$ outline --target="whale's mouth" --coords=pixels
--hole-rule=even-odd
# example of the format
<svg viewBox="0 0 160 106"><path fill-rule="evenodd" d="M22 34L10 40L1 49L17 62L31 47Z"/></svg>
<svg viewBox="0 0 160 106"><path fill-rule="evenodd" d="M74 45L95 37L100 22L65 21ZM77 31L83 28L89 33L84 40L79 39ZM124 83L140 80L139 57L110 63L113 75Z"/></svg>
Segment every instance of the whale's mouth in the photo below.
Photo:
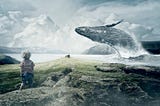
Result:
<svg viewBox="0 0 160 106"><path fill-rule="evenodd" d="M89 37L89 35L85 33L88 33L88 29L85 27L77 27L79 28L75 28L75 32L76 32L81 35L87 37Z"/></svg>
<svg viewBox="0 0 160 106"><path fill-rule="evenodd" d="M75 32L78 32L76 33L81 34L80 31L81 33L80 28L75 28Z"/></svg>

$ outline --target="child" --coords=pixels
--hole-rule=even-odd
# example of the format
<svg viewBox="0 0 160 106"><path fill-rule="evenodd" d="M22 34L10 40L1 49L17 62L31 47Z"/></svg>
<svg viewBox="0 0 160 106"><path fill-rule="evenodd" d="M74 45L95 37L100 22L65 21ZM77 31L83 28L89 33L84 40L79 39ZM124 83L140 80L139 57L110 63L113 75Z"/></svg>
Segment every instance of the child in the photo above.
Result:
<svg viewBox="0 0 160 106"><path fill-rule="evenodd" d="M34 68L35 64L30 60L31 53L28 51L25 52L24 53L23 51L22 56L24 59L20 64L21 69L20 74L22 78L22 82L20 88L21 91L23 87L24 86L28 84L30 88L31 86L32 88L33 82L34 73L33 70L34 72Z"/></svg>

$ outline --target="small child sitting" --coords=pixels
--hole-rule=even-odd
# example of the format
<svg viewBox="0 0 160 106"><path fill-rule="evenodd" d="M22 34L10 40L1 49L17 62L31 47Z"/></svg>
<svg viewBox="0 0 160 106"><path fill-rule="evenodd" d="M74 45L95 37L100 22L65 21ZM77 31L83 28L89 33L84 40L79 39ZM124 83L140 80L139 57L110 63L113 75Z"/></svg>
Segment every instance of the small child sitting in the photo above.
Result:
<svg viewBox="0 0 160 106"><path fill-rule="evenodd" d="M33 86L34 69L34 67L35 65L32 60L30 60L31 53L28 51L22 53L22 58L24 58L24 59L20 64L21 69L20 74L20 75L22 78L22 82L20 88L21 91L23 87L28 84L30 88L31 87Z"/></svg>

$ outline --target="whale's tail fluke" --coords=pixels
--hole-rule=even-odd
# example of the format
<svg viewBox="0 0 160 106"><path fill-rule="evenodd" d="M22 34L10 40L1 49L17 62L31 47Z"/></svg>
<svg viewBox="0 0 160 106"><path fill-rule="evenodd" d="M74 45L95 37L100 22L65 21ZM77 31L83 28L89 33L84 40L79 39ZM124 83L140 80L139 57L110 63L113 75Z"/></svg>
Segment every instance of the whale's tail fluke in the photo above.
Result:
<svg viewBox="0 0 160 106"><path fill-rule="evenodd" d="M113 27L119 24L124 21L123 19L121 20L116 23L110 24L111 25L106 25L106 27Z"/></svg>

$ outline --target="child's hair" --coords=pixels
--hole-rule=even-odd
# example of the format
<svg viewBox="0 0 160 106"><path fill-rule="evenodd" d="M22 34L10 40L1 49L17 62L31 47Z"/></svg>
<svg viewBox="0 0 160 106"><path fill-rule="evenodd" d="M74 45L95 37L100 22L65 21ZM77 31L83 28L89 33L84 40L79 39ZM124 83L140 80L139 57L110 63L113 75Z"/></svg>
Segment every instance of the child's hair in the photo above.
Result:
<svg viewBox="0 0 160 106"><path fill-rule="evenodd" d="M26 59L30 59L31 55L31 53L27 50L28 51L23 51L22 54L22 58Z"/></svg>

